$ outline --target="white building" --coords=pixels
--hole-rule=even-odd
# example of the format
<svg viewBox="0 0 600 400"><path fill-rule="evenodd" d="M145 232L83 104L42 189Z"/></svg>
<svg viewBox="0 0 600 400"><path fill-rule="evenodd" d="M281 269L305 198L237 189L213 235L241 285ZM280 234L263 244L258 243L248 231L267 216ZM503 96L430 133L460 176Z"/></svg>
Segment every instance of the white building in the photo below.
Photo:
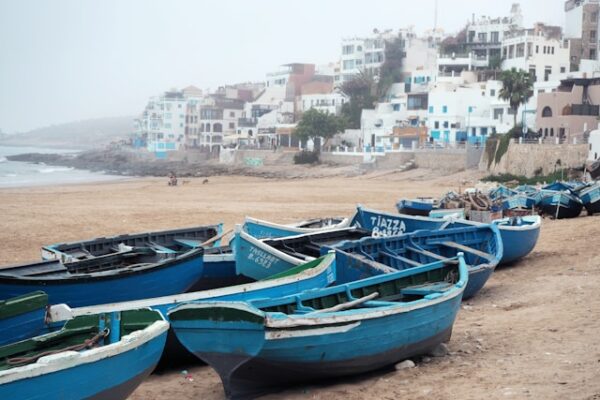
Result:
<svg viewBox="0 0 600 400"><path fill-rule="evenodd" d="M534 34L533 30L525 30L516 32L504 40L502 46L502 52L504 60L501 67L505 70L514 68L529 72L535 82L548 81L552 74L569 72L570 66L570 55L569 42L547 37L540 31Z"/></svg>
<svg viewBox="0 0 600 400"><path fill-rule="evenodd" d="M310 109L314 109L331 114L340 115L342 106L349 100L347 96L340 92L332 92L334 93L312 94L300 95L298 98L297 112L303 113Z"/></svg>
<svg viewBox="0 0 600 400"><path fill-rule="evenodd" d="M513 118L508 103L499 98L499 93L502 86L499 81L491 81L457 85L452 83L438 83L429 94L429 101L427 125L429 130L430 141L441 143L445 145L451 145L458 142L483 143L489 135L496 133L506 133L512 128Z"/></svg>
<svg viewBox="0 0 600 400"><path fill-rule="evenodd" d="M347 81L351 80L362 71L368 72L378 76L379 70L385 59L385 41L390 40L395 37L395 33L391 29L381 33L375 31L372 37L354 38L346 38L342 40L341 48L340 67L339 75L336 78L336 84L340 85Z"/></svg>
<svg viewBox="0 0 600 400"><path fill-rule="evenodd" d="M482 16L476 20L474 15L472 20L467 27L467 50L480 60L489 60L495 58L499 58L501 55L500 48L505 35L512 30L522 28L523 22L522 12L519 4L514 3L511 8L510 16L501 18L491 18L486 16Z"/></svg>
<svg viewBox="0 0 600 400"><path fill-rule="evenodd" d="M600 28L600 0L569 0L565 2L565 23L564 38L571 42L571 69L576 70L581 60L598 60L598 52L600 44L600 38L599 34Z"/></svg>
<svg viewBox="0 0 600 400"><path fill-rule="evenodd" d="M181 91L172 91L166 92L162 95L150 98L149 102L141 116L135 120L135 135L145 140L147 150L156 154L157 157L166 157L166 152L180 149L185 143L185 132L186 110L187 100Z"/></svg>

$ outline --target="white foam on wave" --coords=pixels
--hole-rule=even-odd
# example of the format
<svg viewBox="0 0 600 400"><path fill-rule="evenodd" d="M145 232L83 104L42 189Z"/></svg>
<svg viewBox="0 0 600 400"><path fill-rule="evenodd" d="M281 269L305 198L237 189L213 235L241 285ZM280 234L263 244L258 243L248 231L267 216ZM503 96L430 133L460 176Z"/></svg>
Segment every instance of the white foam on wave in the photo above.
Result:
<svg viewBox="0 0 600 400"><path fill-rule="evenodd" d="M47 168L44 168L38 169L38 172L44 174L59 172L64 172L73 170L75 168L67 167L51 167Z"/></svg>

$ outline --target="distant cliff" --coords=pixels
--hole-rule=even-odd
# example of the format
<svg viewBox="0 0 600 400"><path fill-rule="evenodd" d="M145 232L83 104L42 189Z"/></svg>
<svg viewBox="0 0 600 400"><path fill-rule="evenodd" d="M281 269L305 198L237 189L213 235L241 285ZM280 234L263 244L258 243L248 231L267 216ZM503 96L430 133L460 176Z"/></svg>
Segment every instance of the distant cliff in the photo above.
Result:
<svg viewBox="0 0 600 400"><path fill-rule="evenodd" d="M66 148L89 149L101 147L115 140L126 138L132 131L133 117L111 117L85 120L39 128L25 133L4 136L0 137L0 145L10 145L44 147L57 148Z"/></svg>

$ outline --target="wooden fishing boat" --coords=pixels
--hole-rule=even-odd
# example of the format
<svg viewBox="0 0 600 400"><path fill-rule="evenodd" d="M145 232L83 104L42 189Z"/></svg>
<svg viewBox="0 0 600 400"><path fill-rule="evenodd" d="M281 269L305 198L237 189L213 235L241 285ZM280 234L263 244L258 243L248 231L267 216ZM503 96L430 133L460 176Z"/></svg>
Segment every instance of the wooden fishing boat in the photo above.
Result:
<svg viewBox="0 0 600 400"><path fill-rule="evenodd" d="M87 260L65 263L58 260L51 260L0 268L0 297L5 299L39 290L46 291L50 304L64 303L74 307L170 295L185 292L199 280L203 272L203 248L192 250L180 255L157 252L150 248L136 248L119 253L95 257Z"/></svg>
<svg viewBox="0 0 600 400"><path fill-rule="evenodd" d="M66 305L55 305L50 307L48 313L48 320L51 325L60 326L66 321L76 316L96 314L100 312L110 312L141 308L150 308L158 311L166 317L168 310L181 303L197 301L219 300L228 301L247 301L258 299L287 296L307 290L327 287L333 284L342 284L389 272L389 267L386 271L368 264L363 264L349 268L337 268L334 252L307 263L293 267L279 274L275 274L266 279L238 285L203 291L124 302L85 307L73 308ZM181 354L181 349L176 339L171 337L167 356L178 358Z"/></svg>
<svg viewBox="0 0 600 400"><path fill-rule="evenodd" d="M582 202L587 211L588 215L592 215L596 213L600 212L600 182L594 182L581 188L575 192L575 193Z"/></svg>
<svg viewBox="0 0 600 400"><path fill-rule="evenodd" d="M533 210L535 207L538 201L536 198L525 193L517 193L517 194L507 197L502 200L502 206L503 210Z"/></svg>
<svg viewBox="0 0 600 400"><path fill-rule="evenodd" d="M477 226L486 225L478 222L455 218L444 219L394 214L368 209L359 205L353 223L362 228L373 232L373 236L386 237L399 233L409 233L419 230L429 230L444 229L456 227ZM526 256L534 249L539 237L541 226L541 219L538 215L521 217L500 219L493 222L499 229L503 244L503 254L500 263L504 264L511 263Z"/></svg>
<svg viewBox="0 0 600 400"><path fill-rule="evenodd" d="M412 215L428 216L433 209L437 208L437 204L435 200L431 198L417 198L415 199L402 199L398 202L396 206L399 212L403 214Z"/></svg>
<svg viewBox="0 0 600 400"><path fill-rule="evenodd" d="M44 292L39 291L0 301L0 346L18 341L35 336L41 333L44 327L46 312L46 308L48 304L48 296Z"/></svg>
<svg viewBox="0 0 600 400"><path fill-rule="evenodd" d="M227 397L233 399L251 398L302 382L313 382L330 378L358 374L378 369L416 355L425 354L450 338L468 276L466 264L460 255L455 259L438 261L425 266L383 275L325 289L314 290L283 298L259 300L250 303L228 302L204 302L179 305L169 312L169 319L178 338L192 353L210 365L219 373Z"/></svg>
<svg viewBox="0 0 600 400"><path fill-rule="evenodd" d="M247 217L246 218L242 229L249 234L258 239L269 238L274 238L319 232L324 231L341 229L350 226L350 218L322 218L309 220L287 225L279 224L258 219Z"/></svg>
<svg viewBox="0 0 600 400"><path fill-rule="evenodd" d="M441 230L429 231L421 230L410 234L381 238L371 238L367 237L359 240L339 243L332 248L351 254L365 262L375 262L377 266L386 266L395 270L403 270L417 267L444 259L456 257L459 252L464 252L464 259L468 268L469 276L469 282L465 290L463 298L467 299L475 295L485 284L502 258L503 250L502 242L498 228L494 225L484 225L480 226L456 227ZM337 261L340 267L351 268L353 264L345 265L345 258L339 256Z"/></svg>
<svg viewBox="0 0 600 400"><path fill-rule="evenodd" d="M101 399L112 400L126 399L153 370L161 356L165 343L169 325L158 312L147 310L134 310L108 315L98 315L79 317L67 322L60 331L51 333L0 347L0 399L29 400L40 399L57 400Z"/></svg>
<svg viewBox="0 0 600 400"><path fill-rule="evenodd" d="M502 200L509 197L516 195L518 192L503 185L499 185L499 186L491 190L490 191L488 195L491 200Z"/></svg>
<svg viewBox="0 0 600 400"><path fill-rule="evenodd" d="M234 245L234 252L236 259L236 267L238 274L258 280L267 278L274 273L280 273L315 259L321 255L321 247L330 246L342 241L359 239L370 235L370 232L356 228L345 228L339 230L300 235L279 239L266 239L260 240L239 229L235 232Z"/></svg>
<svg viewBox="0 0 600 400"><path fill-rule="evenodd" d="M156 252L169 254L182 253L201 247L219 247L222 230L222 224L188 228L132 234L128 234L90 239L81 241L53 244L42 247L42 258L46 260L53 260L58 259L64 262L69 262L85 260L100 256L105 256L122 252L128 249L143 247L153 248Z"/></svg>
<svg viewBox="0 0 600 400"><path fill-rule="evenodd" d="M540 207L543 213L550 216L555 219L574 218L579 216L583 208L583 204L580 199L568 191L564 191L542 190L542 198L540 203Z"/></svg>

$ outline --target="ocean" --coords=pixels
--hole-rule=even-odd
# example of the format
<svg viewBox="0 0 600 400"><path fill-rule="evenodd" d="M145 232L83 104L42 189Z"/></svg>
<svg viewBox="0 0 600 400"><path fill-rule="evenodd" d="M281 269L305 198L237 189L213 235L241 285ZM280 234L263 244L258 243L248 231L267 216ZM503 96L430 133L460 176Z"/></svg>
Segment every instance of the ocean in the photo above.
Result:
<svg viewBox="0 0 600 400"><path fill-rule="evenodd" d="M123 179L123 177L111 175L107 175L99 172L93 172L66 167L46 165L42 163L37 164L33 163L17 162L7 160L5 156L29 153L56 153L60 154L69 153L75 153L79 151L77 150L10 146L0 146L0 188L20 187L31 186L42 186L58 184L84 183Z"/></svg>

